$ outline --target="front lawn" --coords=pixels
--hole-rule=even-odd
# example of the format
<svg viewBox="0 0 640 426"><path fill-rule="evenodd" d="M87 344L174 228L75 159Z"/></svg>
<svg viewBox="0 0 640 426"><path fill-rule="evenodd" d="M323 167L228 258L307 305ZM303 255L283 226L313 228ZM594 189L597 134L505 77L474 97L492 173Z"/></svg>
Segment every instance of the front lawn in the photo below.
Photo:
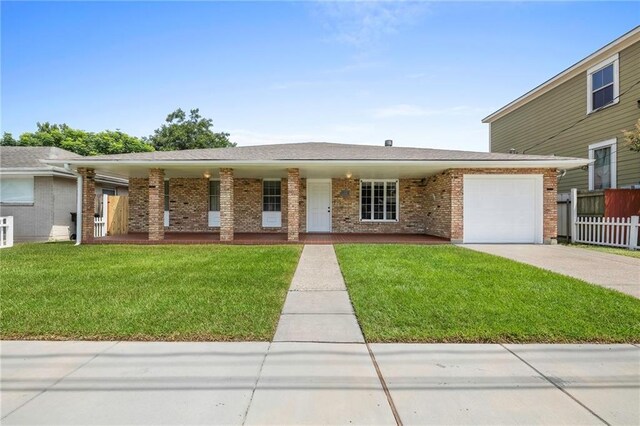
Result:
<svg viewBox="0 0 640 426"><path fill-rule="evenodd" d="M270 340L273 336L283 303L300 254L299 246L217 246L211 245L191 246L74 246L70 244L23 244L0 252L0 295L1 306L0 335L1 339L192 340Z"/></svg>
<svg viewBox="0 0 640 426"><path fill-rule="evenodd" d="M368 245L335 245L336 252L357 316L367 340L373 342L640 342L640 301L630 296L514 261L454 246Z"/></svg>

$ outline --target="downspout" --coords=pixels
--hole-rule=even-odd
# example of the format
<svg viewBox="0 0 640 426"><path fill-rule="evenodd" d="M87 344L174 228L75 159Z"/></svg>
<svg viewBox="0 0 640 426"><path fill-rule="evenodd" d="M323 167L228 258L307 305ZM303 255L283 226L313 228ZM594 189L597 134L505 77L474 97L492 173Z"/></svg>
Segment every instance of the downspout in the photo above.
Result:
<svg viewBox="0 0 640 426"><path fill-rule="evenodd" d="M75 175L77 180L76 191L76 241L75 245L77 246L81 244L82 234L82 201L83 185L82 176L77 173L71 169L68 163L64 164L64 169Z"/></svg>

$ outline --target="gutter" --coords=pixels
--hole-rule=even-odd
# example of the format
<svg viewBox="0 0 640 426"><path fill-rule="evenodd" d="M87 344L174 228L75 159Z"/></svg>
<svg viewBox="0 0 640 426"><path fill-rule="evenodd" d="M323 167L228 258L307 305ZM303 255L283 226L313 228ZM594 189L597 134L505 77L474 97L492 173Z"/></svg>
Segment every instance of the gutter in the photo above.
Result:
<svg viewBox="0 0 640 426"><path fill-rule="evenodd" d="M64 169L68 171L74 175L77 178L76 191L76 241L75 246L79 246L81 244L82 234L82 199L83 187L82 176L76 172L72 170L69 164L64 164Z"/></svg>

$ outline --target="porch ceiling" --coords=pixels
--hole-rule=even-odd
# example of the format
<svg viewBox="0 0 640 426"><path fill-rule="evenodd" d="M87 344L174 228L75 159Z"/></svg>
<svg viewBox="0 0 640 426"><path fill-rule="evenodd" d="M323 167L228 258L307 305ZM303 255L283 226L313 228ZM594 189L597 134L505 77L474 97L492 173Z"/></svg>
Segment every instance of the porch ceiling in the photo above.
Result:
<svg viewBox="0 0 640 426"><path fill-rule="evenodd" d="M349 175L355 178L379 178L383 179L402 178L422 178L448 169L442 165L336 165L318 164L314 165L299 167L301 177L314 179L329 178L343 178ZM208 175L213 178L218 178L220 166L194 165L164 165L159 167L165 169L165 177L171 178L180 177L202 177ZM251 166L233 166L234 177L241 178L287 178L287 168L282 166L264 165ZM95 172L124 177L148 177L148 167L112 164L106 165L96 165ZM294 164L289 167L296 167Z"/></svg>
<svg viewBox="0 0 640 426"><path fill-rule="evenodd" d="M86 161L87 164L74 163L68 166L75 168L82 166L95 168L97 173L121 177L147 177L149 168L164 168L166 177L202 177L208 175L214 178L218 177L220 168L224 167L233 168L235 178L286 178L288 168L299 168L301 178L338 178L350 175L355 178L379 178L383 179L402 178L420 178L429 176L451 168L553 168L566 169L588 164L589 160L570 161L560 160L534 161L386 161L268 161L263 162L255 161L250 163L210 161L133 163L125 161L103 162Z"/></svg>

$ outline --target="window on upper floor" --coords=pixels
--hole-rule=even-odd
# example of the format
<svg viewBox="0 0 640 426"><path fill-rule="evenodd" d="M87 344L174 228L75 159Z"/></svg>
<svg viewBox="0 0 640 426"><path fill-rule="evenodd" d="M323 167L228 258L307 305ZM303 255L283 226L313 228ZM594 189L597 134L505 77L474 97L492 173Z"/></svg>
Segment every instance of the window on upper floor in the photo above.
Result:
<svg viewBox="0 0 640 426"><path fill-rule="evenodd" d="M589 159L596 160L589 165L589 190L616 188L616 172L617 146L616 139L606 141L589 145Z"/></svg>
<svg viewBox="0 0 640 426"><path fill-rule="evenodd" d="M619 89L619 56L617 54L601 62L588 70L587 75L587 85L588 89L587 98L587 113L591 113L607 106L618 103Z"/></svg>

